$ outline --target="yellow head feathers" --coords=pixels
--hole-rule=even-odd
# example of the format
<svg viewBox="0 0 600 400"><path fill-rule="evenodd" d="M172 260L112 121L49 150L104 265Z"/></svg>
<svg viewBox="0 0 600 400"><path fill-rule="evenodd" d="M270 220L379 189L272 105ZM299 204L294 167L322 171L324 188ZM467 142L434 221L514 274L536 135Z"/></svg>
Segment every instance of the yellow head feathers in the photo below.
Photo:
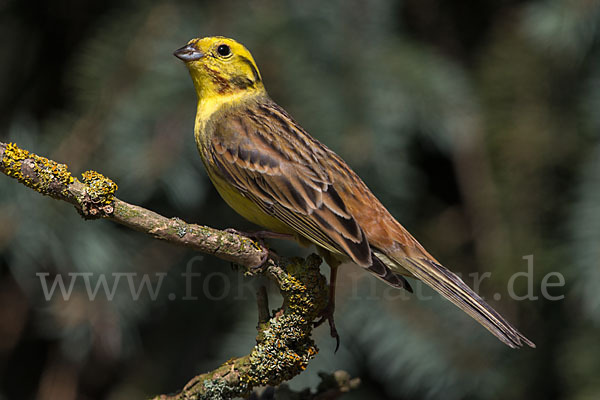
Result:
<svg viewBox="0 0 600 400"><path fill-rule="evenodd" d="M211 97L215 95L227 95L242 91L264 91L261 77L255 62L251 54L244 46L233 39L218 36L190 40L187 45L175 51L174 55L186 63L200 97Z"/></svg>

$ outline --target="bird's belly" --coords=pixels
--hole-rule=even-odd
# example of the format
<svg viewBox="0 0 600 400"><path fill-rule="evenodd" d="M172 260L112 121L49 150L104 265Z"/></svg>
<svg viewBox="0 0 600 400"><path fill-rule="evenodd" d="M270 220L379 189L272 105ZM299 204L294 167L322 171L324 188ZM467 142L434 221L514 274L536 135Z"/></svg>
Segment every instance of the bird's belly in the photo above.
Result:
<svg viewBox="0 0 600 400"><path fill-rule="evenodd" d="M210 178L218 192L228 205L244 218L271 231L281 233L292 234L296 235L295 231L279 220L267 214L251 200L246 197L234 187L221 178L213 173L209 173Z"/></svg>

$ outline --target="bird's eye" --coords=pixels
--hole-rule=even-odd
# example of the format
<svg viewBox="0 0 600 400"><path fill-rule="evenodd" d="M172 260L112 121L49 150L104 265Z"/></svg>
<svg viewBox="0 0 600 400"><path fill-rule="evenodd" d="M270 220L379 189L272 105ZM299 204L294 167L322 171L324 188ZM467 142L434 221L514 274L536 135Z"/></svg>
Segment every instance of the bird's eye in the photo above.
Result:
<svg viewBox="0 0 600 400"><path fill-rule="evenodd" d="M231 55L231 50L229 46L224 44L222 44L218 46L217 51L220 56L225 57Z"/></svg>

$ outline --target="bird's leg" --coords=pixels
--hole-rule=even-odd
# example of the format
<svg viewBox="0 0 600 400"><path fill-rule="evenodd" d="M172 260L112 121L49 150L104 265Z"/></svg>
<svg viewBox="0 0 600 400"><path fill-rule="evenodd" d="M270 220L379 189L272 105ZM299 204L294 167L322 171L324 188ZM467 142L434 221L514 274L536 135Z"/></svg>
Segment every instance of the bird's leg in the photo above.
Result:
<svg viewBox="0 0 600 400"><path fill-rule="evenodd" d="M336 344L335 353L339 348L340 342L340 338L336 328L334 320L335 302L335 291L337 272L340 262L333 257L329 252L323 256L330 267L329 297L327 305L323 311L319 320L314 323L315 328L319 326L326 321L328 321L330 328L330 334L332 338L335 338Z"/></svg>

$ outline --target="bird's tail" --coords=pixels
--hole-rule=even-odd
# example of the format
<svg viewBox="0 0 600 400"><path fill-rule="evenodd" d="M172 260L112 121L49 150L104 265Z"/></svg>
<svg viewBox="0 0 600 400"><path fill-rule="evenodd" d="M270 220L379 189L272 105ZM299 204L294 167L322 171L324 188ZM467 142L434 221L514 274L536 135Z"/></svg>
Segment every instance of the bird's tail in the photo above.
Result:
<svg viewBox="0 0 600 400"><path fill-rule="evenodd" d="M476 320L504 343L512 348L519 348L524 344L535 348L535 344L528 339L509 323L456 275L432 259L409 257L405 254L396 254L392 253L387 256L416 278L421 280Z"/></svg>

